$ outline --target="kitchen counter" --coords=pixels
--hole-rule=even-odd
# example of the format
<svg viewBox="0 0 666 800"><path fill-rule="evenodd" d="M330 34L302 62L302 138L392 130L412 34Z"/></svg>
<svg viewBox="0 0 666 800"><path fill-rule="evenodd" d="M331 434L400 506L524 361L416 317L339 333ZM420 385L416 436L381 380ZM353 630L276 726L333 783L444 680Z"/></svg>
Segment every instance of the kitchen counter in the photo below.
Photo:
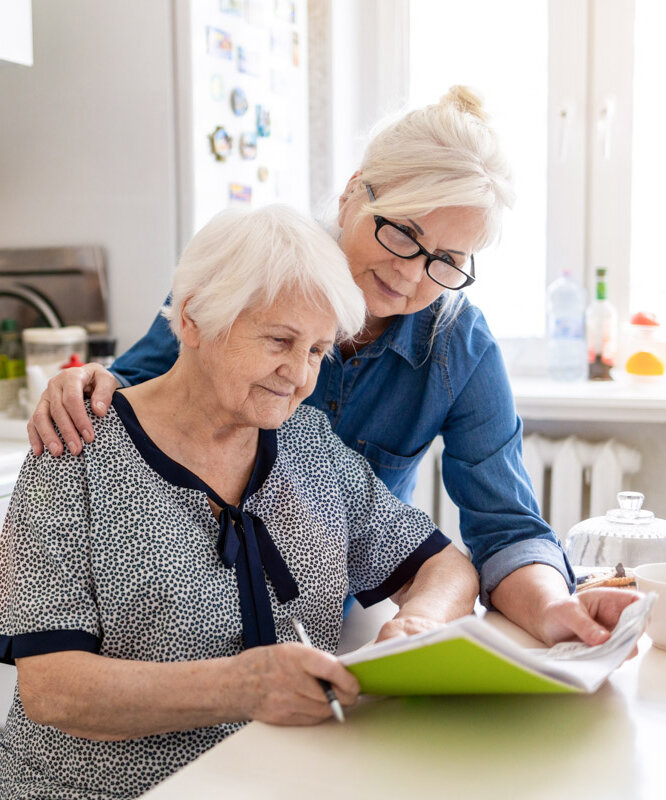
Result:
<svg viewBox="0 0 666 800"><path fill-rule="evenodd" d="M567 420L627 422L666 422L666 379L659 379L655 382L631 381L627 379L604 382L596 381L564 382L538 378L512 378L511 383L518 413L524 420Z"/></svg>
<svg viewBox="0 0 666 800"><path fill-rule="evenodd" d="M4 516L14 484L29 448L27 432L22 440L18 439L2 438L0 430L0 523ZM25 431L25 423L22 424Z"/></svg>

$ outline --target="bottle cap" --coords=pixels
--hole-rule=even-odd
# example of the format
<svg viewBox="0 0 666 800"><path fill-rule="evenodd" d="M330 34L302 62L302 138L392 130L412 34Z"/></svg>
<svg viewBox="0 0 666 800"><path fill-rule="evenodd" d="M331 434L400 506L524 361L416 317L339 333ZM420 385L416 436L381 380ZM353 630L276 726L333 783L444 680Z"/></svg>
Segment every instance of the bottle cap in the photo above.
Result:
<svg viewBox="0 0 666 800"><path fill-rule="evenodd" d="M81 367L85 365L79 358L78 353L73 353L70 357L68 362L60 366L60 369L66 369L76 367Z"/></svg>
<svg viewBox="0 0 666 800"><path fill-rule="evenodd" d="M55 328L46 327L42 328L28 328L23 330L23 339L25 343L48 344L77 344L80 342L85 342L87 336L85 328L78 326L65 326L67 327Z"/></svg>
<svg viewBox="0 0 666 800"><path fill-rule="evenodd" d="M88 341L88 358L92 360L99 357L115 357L116 342L117 343L115 338L104 336L89 336Z"/></svg>

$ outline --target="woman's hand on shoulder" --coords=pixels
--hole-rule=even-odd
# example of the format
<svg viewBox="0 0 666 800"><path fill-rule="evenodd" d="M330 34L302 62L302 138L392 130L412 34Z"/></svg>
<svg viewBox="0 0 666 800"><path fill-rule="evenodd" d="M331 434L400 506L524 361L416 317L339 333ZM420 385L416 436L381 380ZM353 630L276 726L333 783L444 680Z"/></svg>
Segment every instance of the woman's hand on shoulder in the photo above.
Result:
<svg viewBox="0 0 666 800"><path fill-rule="evenodd" d="M58 425L60 435L73 455L78 455L82 450L81 437L86 442L91 442L94 437L93 429L84 404L84 394L91 394L91 407L96 415L105 416L111 401L113 393L118 386L117 379L100 364L90 363L82 367L65 369L52 378L41 397L27 426L30 445L36 457L41 455L46 447L53 456L60 456L63 451L63 445L53 425Z"/></svg>
<svg viewBox="0 0 666 800"><path fill-rule="evenodd" d="M257 720L278 725L307 725L319 723L333 714L317 678L329 680L342 706L348 706L354 704L359 691L358 681L335 657L325 652L296 643L285 643L269 646L251 648L237 657L239 669L238 685L233 686L239 704L240 718Z"/></svg>

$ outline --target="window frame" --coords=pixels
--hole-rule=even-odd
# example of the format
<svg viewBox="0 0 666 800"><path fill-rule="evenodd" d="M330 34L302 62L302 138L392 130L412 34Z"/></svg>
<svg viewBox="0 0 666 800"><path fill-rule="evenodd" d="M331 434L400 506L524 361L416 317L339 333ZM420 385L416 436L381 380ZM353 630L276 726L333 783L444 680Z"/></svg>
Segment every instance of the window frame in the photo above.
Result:
<svg viewBox="0 0 666 800"><path fill-rule="evenodd" d="M609 296L621 319L628 319L630 286L633 39L635 0L550 0L548 12L549 35L547 209L546 286L566 268L585 286L591 298L594 287L594 268L602 264L610 269ZM327 15L331 42L324 71L330 75L329 118L331 122L323 136L312 142L314 162L330 159L326 182L320 182L312 196L316 197L341 191L362 156L363 142L358 131L369 132L373 123L407 104L409 84L409 0L310 0L310 14ZM517 339L498 338L511 368L513 360L522 374L544 373L543 337L528 336ZM315 201L315 214L321 209Z"/></svg>

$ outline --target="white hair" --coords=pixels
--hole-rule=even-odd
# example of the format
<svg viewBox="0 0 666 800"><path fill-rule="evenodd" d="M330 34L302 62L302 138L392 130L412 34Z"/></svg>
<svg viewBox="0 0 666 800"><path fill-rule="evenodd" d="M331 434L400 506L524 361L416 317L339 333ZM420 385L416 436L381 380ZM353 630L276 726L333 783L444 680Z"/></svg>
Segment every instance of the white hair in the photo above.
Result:
<svg viewBox="0 0 666 800"><path fill-rule="evenodd" d="M365 305L362 292L354 282L345 257L336 243L319 225L286 206L274 204L255 210L230 209L217 214L194 236L185 249L173 276L171 305L165 305L160 312L169 320L171 329L179 340L181 312L186 301L188 313L204 338L213 339L228 332L240 313L249 308L270 306L282 291L292 291L303 296L307 302L323 309L330 305L336 320L339 339L351 339L362 329L365 319Z"/></svg>

